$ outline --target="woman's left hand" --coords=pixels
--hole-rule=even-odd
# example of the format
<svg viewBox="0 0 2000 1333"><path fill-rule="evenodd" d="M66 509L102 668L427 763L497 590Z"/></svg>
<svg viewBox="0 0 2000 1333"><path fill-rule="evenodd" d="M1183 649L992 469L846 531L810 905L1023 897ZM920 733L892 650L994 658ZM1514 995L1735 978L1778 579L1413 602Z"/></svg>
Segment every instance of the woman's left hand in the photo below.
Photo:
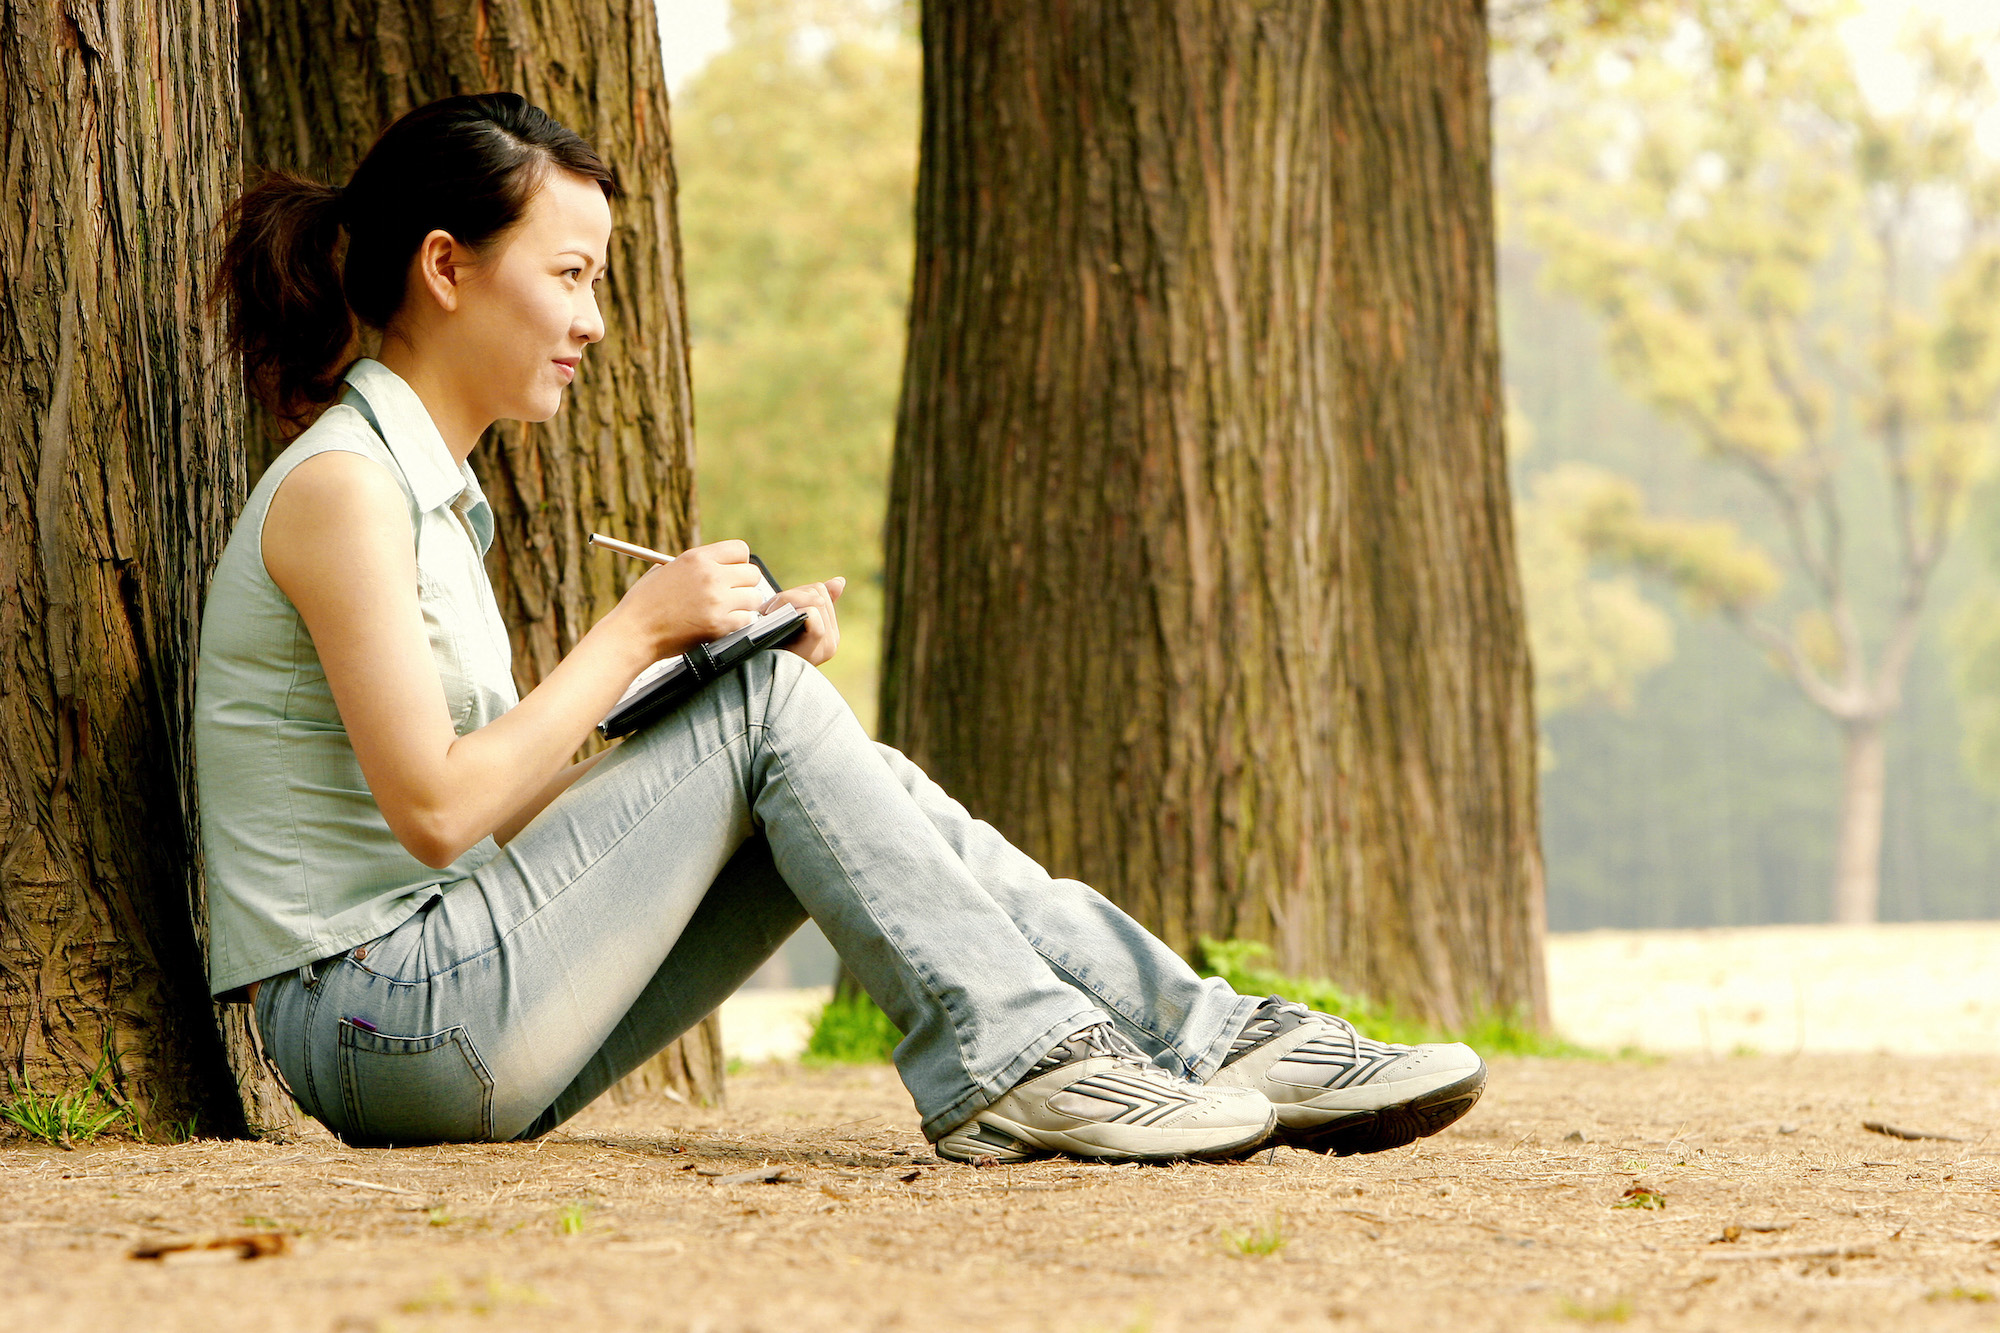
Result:
<svg viewBox="0 0 2000 1333"><path fill-rule="evenodd" d="M835 654L840 639L834 605L845 589L846 579L838 576L823 582L805 585L779 593L761 608L765 613L787 604L806 610L809 615L807 627L785 647L815 666L823 664Z"/></svg>

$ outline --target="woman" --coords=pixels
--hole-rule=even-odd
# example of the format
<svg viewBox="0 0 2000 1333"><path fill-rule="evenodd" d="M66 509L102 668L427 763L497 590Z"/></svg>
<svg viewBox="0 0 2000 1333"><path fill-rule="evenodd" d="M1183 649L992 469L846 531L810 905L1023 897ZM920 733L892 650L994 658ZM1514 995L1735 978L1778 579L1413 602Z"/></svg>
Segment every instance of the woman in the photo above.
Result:
<svg viewBox="0 0 2000 1333"><path fill-rule="evenodd" d="M811 617L803 637L712 684L676 713L582 764L567 761L644 666L745 624L760 607L744 543L716 541L648 572L526 699L514 696L507 638L482 567L493 519L466 460L494 420L549 420L603 328L593 288L604 276L616 184L583 139L515 96L488 93L431 103L390 126L341 191L277 173L239 200L217 286L252 388L282 416L312 423L270 467L249 498L215 574L206 607L197 686L197 769L211 899L212 990L251 1002L265 1048L301 1106L350 1143L529 1139L562 1122L728 997L809 915L902 1032L895 1060L941 1156L1009 1160L1051 1151L1114 1159L1242 1155L1270 1137L1332 1151L1378 1150L1442 1128L1476 1100L1486 1071L1464 1046L1391 1047L1359 1039L1343 1021L1206 980L1096 892L1049 875L862 728L816 668L836 652L839 578L781 593ZM355 317L381 332L380 358L349 361Z"/></svg>

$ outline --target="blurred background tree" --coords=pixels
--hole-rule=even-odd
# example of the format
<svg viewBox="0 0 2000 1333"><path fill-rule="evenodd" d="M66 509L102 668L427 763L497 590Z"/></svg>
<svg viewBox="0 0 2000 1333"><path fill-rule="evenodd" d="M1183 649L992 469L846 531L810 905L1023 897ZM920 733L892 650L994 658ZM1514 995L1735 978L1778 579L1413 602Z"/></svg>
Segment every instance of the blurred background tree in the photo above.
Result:
<svg viewBox="0 0 2000 1333"><path fill-rule="evenodd" d="M863 0L736 0L731 11L732 44L691 78L675 104L676 158L682 172L681 211L701 448L697 466L704 540L743 537L791 584L844 574L850 581L839 608L844 643L826 671L871 731L875 714L882 617L882 526L911 268L919 67L910 11Z"/></svg>
<svg viewBox="0 0 2000 1333"><path fill-rule="evenodd" d="M1805 698L1837 723L1844 748L1832 902L1835 920L1873 921L1878 907L1888 725L1896 717L1939 565L1990 444L2000 365L1993 324L2000 287L2000 182L1971 134L1993 93L1980 53L1927 27L1909 36L1917 89L1906 110L1881 112L1864 98L1828 15L1759 0L1691 7L1663 42L1568 43L1531 112L1516 118L1510 202L1552 288L1579 297L1600 317L1613 368L1655 411L1694 439L1704 457L1749 479L1772 511L1795 583L1781 598L1774 561L1729 521L1694 524L1648 517L1636 486L1571 466L1538 484L1536 495L1565 493L1571 531L1598 557L1661 575L1757 642ZM1886 517L1886 544L1873 532L1857 512L1876 508Z"/></svg>

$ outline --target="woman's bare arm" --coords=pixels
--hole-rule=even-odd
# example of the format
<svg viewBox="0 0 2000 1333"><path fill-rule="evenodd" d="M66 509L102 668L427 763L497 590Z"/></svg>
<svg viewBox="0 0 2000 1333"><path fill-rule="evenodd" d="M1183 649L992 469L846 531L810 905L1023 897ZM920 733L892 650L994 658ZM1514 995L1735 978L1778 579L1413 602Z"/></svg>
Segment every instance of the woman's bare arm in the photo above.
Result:
<svg viewBox="0 0 2000 1333"><path fill-rule="evenodd" d="M556 792L547 790L588 735L645 665L750 622L756 607L756 572L743 542L718 542L649 572L515 708L462 738L453 727L420 609L407 503L399 483L378 463L357 454L332 450L307 460L286 477L270 504L261 541L266 568L306 622L364 777L396 838L423 863L442 869L485 836L517 832Z"/></svg>
<svg viewBox="0 0 2000 1333"><path fill-rule="evenodd" d="M497 843L505 845L571 785L616 749L614 745L562 770L539 791L507 818L493 834Z"/></svg>

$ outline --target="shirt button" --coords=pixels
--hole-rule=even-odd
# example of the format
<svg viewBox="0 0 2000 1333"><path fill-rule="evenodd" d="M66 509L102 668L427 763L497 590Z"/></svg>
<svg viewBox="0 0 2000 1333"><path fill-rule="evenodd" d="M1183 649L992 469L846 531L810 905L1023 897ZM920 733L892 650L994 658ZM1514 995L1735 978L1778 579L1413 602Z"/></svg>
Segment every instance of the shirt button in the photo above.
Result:
<svg viewBox="0 0 2000 1333"><path fill-rule="evenodd" d="M365 960L367 953L365 945L357 948L353 951L352 958L357 962Z"/></svg>

